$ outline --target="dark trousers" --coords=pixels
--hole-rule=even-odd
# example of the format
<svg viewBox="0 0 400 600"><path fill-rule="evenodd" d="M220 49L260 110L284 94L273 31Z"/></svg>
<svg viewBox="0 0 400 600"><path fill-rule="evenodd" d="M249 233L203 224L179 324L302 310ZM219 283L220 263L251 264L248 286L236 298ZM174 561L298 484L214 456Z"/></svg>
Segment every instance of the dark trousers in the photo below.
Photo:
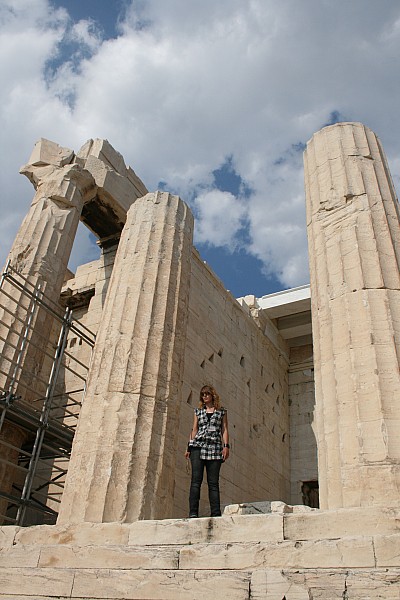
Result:
<svg viewBox="0 0 400 600"><path fill-rule="evenodd" d="M206 467L210 508L212 517L221 516L220 504L219 481L219 476L222 460L202 460L200 457L200 448L192 448L190 456L192 472L189 500L189 516L198 516L200 493L201 486L203 478L204 469Z"/></svg>

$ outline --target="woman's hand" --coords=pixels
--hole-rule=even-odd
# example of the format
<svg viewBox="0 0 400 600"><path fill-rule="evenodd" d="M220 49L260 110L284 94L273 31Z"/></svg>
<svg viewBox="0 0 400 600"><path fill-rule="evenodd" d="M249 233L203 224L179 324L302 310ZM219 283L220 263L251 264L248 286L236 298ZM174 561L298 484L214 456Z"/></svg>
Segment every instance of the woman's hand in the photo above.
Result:
<svg viewBox="0 0 400 600"><path fill-rule="evenodd" d="M225 447L224 447L222 451L223 461L226 461L228 459L229 455L229 448Z"/></svg>
<svg viewBox="0 0 400 600"><path fill-rule="evenodd" d="M187 451L185 453L185 458L188 459L190 458L190 453L191 452Z"/></svg>

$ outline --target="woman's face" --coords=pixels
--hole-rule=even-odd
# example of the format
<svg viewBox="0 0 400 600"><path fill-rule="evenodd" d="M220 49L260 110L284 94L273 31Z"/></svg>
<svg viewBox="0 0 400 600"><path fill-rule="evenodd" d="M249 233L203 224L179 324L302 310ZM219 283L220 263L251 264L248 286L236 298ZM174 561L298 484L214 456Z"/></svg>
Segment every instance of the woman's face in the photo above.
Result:
<svg viewBox="0 0 400 600"><path fill-rule="evenodd" d="M205 404L209 404L213 402L213 397L210 389L209 388L205 388L201 390L201 398L203 403Z"/></svg>

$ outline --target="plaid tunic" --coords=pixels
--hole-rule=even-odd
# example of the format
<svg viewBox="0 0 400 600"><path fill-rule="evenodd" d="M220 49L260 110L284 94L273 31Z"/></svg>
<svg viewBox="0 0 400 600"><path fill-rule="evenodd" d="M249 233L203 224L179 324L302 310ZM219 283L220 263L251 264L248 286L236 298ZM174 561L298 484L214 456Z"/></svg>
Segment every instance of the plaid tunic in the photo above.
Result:
<svg viewBox="0 0 400 600"><path fill-rule="evenodd" d="M196 448L200 448L200 458L204 460L223 460L222 451L222 429L223 417L226 411L224 408L214 411L209 422L205 408L198 408L194 411L198 419L198 431L194 438L189 445Z"/></svg>

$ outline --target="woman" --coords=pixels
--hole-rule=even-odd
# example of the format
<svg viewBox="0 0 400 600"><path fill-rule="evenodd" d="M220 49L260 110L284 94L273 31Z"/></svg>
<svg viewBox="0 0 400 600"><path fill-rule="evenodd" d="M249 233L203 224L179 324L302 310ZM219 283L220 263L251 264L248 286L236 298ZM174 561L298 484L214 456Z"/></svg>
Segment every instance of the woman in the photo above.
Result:
<svg viewBox="0 0 400 600"><path fill-rule="evenodd" d="M189 500L189 518L198 517L200 493L204 470L206 467L211 517L221 516L219 486L219 474L222 462L226 461L229 456L229 436L226 410L220 406L220 400L216 391L212 386L206 385L201 388L199 408L195 409L193 427L185 456L191 460L192 472Z"/></svg>

